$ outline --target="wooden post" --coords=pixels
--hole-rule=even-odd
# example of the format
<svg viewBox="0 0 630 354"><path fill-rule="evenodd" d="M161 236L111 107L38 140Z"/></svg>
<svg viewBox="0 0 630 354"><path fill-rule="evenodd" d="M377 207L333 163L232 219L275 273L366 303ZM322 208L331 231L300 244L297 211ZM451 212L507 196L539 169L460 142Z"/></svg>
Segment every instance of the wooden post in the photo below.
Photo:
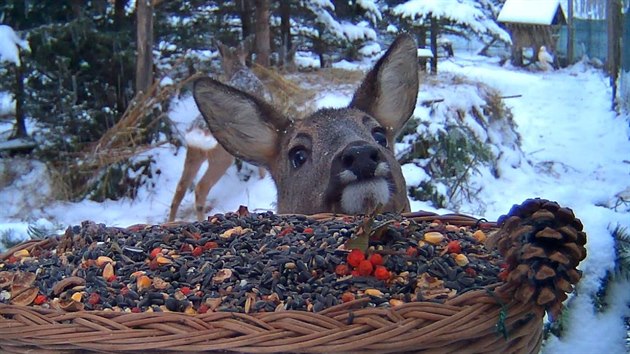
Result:
<svg viewBox="0 0 630 354"><path fill-rule="evenodd" d="M426 48L426 27L422 26L424 27L419 27L417 34L417 38L419 47L422 48ZM421 56L418 60L421 71L426 72L427 70L426 66L427 62L427 59Z"/></svg>
<svg viewBox="0 0 630 354"><path fill-rule="evenodd" d="M431 50L433 54L433 57L431 61L431 74L436 76L437 72L438 56L437 40L439 29L438 19L437 19L430 13L431 18L430 27L431 25L430 36L430 40Z"/></svg>
<svg viewBox="0 0 630 354"><path fill-rule="evenodd" d="M27 137L27 132L25 124L24 113L23 108L24 94L23 73L22 64L18 65L16 63L15 68L15 92L14 90L15 98L15 115L16 123L15 130L11 137L12 138L20 138ZM18 50L18 58L20 63L22 63L21 57L19 48Z"/></svg>
<svg viewBox="0 0 630 354"><path fill-rule="evenodd" d="M622 11L621 0L607 0L607 20L608 26L607 35L608 39L607 64L607 68L610 78L610 82L612 89L612 102L611 109L616 110L617 84L620 69L621 49L622 21Z"/></svg>
<svg viewBox="0 0 630 354"><path fill-rule="evenodd" d="M153 82L153 59L152 55L153 35L153 7L150 0L137 0L137 34L136 38L137 44L136 73L136 78L135 85L136 93L142 92L147 93Z"/></svg>

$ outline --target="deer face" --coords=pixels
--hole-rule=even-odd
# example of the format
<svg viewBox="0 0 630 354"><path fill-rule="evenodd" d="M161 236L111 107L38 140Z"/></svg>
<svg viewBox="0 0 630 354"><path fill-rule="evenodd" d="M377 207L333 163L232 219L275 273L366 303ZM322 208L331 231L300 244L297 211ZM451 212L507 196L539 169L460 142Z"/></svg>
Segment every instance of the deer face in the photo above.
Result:
<svg viewBox="0 0 630 354"><path fill-rule="evenodd" d="M320 212L332 212L352 214L370 213L380 206L385 211L401 212L409 210L404 177L393 153L394 139L411 115L415 106L418 89L416 46L411 36L403 35L398 37L387 52L366 77L347 108L339 109L323 109L299 121L295 121L283 116L271 106L257 98L208 78L195 81L194 97L215 138L233 155L268 168L275 182L278 192L278 212L312 214Z"/></svg>

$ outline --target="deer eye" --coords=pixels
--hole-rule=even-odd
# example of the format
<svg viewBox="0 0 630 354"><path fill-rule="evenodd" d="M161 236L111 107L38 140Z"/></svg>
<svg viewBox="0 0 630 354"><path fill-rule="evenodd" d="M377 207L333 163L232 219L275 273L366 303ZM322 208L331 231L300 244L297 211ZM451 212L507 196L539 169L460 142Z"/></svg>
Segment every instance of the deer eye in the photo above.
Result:
<svg viewBox="0 0 630 354"><path fill-rule="evenodd" d="M292 165L295 169L296 169L300 167L307 161L308 155L307 151L305 150L307 149L302 146L298 146L293 148L289 151L289 158Z"/></svg>
<svg viewBox="0 0 630 354"><path fill-rule="evenodd" d="M378 129L373 130L372 135L376 142L384 147L387 147L387 138L384 131L380 128L376 128Z"/></svg>

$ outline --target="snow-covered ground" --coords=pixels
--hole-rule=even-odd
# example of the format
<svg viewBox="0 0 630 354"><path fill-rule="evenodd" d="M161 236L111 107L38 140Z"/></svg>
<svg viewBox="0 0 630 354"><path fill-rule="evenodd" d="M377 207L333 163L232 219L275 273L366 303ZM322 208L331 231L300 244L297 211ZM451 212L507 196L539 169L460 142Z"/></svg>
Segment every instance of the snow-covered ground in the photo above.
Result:
<svg viewBox="0 0 630 354"><path fill-rule="evenodd" d="M630 282L613 285L610 306L605 313L594 313L590 295L596 292L605 273L613 268L614 252L610 231L616 224L630 228L630 207L628 203L614 208L617 194L630 187L630 131L627 120L610 111L611 90L602 72L581 64L554 72L534 72L499 66L496 60L476 56L458 55L455 59L440 63L440 70L482 81L497 89L504 95L523 95L505 102L512 110L522 138L522 149L528 162L516 168L501 166L502 175L496 180L488 171L473 177L473 183L483 187L479 195L484 205L464 205L460 212L474 214L484 209L483 216L491 220L508 212L511 206L531 197L541 197L553 200L572 209L583 222L588 236L588 257L581 265L584 276L570 305L571 310L563 338L553 337L544 344L544 353L626 353L626 330L622 318L630 314ZM11 184L0 184L0 199L4 207L0 211L0 230L14 229L15 234L25 235L28 224L61 229L88 219L114 226L127 226L139 223L160 223L166 220L170 203L184 161L185 151L171 146L161 146L145 153L152 154L161 173L154 179L155 187L142 188L136 200L70 203L50 201L49 192L53 187L45 181L45 167L28 161L11 161L12 165L23 164L23 169ZM245 182L239 180L233 166L209 194L215 212L235 211L239 205L247 205L250 210L274 210L275 188L269 176L261 181L255 177ZM190 97L174 103L171 117L182 130L198 113ZM342 105L350 101L349 93L331 92L320 96L317 106ZM188 193L183 201L179 216L190 220L194 218L192 193ZM412 201L412 210L433 210L427 203ZM417 171L407 165L404 169L408 179L413 180Z"/></svg>

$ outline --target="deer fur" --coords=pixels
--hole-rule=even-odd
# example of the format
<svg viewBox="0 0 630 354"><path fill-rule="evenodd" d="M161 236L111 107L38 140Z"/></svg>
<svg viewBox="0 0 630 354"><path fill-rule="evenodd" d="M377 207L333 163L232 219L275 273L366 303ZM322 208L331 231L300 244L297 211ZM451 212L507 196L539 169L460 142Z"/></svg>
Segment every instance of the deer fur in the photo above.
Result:
<svg viewBox="0 0 630 354"><path fill-rule="evenodd" d="M294 120L284 116L272 106L255 96L228 86L210 78L200 78L194 84L193 95L200 110L215 138L227 151L242 159L267 168L277 187L277 212L311 214L323 212L362 214L378 211L404 212L410 210L405 181L400 166L395 157L393 150L396 137L412 114L415 107L418 91L417 47L411 35L400 35L364 79L348 107L339 109L322 109L301 120Z"/></svg>
<svg viewBox="0 0 630 354"><path fill-rule="evenodd" d="M195 209L197 220L201 221L205 218L206 206L206 199L211 189L225 173L228 168L234 163L234 157L221 146L212 136L205 121L200 116L194 122L185 136L185 142L187 147L184 168L171 203L168 221L175 221L178 209L187 190L197 175L200 168L204 161L208 161L207 169L195 187ZM220 42L216 41L222 59L221 64L229 85L262 99L271 97L258 77L246 66L246 60L252 45L252 36L235 48L229 47ZM259 166L259 177L264 179L265 169Z"/></svg>

